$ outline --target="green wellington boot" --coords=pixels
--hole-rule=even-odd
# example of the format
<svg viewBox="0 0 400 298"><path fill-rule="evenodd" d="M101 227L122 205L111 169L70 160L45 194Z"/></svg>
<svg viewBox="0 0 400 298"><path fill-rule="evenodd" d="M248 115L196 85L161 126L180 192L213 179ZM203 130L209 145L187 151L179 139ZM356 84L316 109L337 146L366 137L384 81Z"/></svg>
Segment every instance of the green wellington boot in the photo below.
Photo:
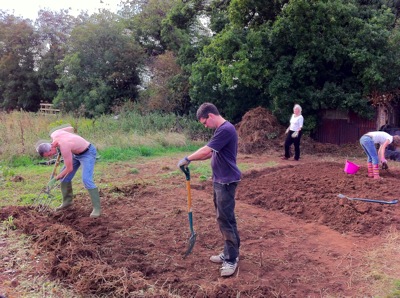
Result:
<svg viewBox="0 0 400 298"><path fill-rule="evenodd" d="M90 195L93 207L93 210L91 214L90 213L90 217L98 217L101 215L101 211L100 198L98 188L93 188L95 189L88 189L89 195Z"/></svg>
<svg viewBox="0 0 400 298"><path fill-rule="evenodd" d="M73 195L72 182L61 182L60 186L63 199L63 200L62 204L58 207L57 206L56 211L59 211L67 208L71 206L72 204Z"/></svg>

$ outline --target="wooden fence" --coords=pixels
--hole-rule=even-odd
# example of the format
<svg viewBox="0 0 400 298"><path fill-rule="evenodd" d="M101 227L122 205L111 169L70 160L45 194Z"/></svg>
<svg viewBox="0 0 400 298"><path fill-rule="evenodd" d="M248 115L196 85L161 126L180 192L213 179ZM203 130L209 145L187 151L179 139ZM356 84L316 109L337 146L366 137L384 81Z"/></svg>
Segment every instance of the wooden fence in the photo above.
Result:
<svg viewBox="0 0 400 298"><path fill-rule="evenodd" d="M45 103L40 103L40 108L39 112L43 114L55 114L60 113L60 110L58 109L53 108L53 104Z"/></svg>
<svg viewBox="0 0 400 298"><path fill-rule="evenodd" d="M350 123L346 120L338 119L324 119L322 124L317 131L315 138L318 141L322 143L328 143L340 145L348 143L352 143L358 141L361 136L367 132L376 130L376 126L375 122L371 121L370 123Z"/></svg>

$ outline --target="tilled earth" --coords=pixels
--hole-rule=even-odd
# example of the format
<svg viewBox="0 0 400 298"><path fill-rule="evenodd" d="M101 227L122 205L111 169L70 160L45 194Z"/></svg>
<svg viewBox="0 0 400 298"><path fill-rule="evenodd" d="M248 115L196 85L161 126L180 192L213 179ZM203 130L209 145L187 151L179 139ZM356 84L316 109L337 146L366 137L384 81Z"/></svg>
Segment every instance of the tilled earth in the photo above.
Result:
<svg viewBox="0 0 400 298"><path fill-rule="evenodd" d="M149 160L140 165L135 164L138 174L131 173L129 164L110 164L110 171L116 173L114 178L97 177L101 185L115 185L101 188L103 215L97 219L88 218L92 207L86 193L75 196L73 207L63 212L38 212L32 207L4 207L0 209L0 218L2 222L13 215L17 231L30 236L34 260L29 264L35 272L58 281L75 292L78 297L301 297L364 297L373 295L373 278L365 274L369 270L366 258L367 253L385 244L387 236L400 228L400 213L398 205L370 203L338 198L338 194L359 198L377 199L390 201L399 197L397 187L400 176L400 168L390 165L390 170L381 172L382 180L367 179L364 159L354 160L362 166L356 176L343 173L345 158L318 158L305 154L300 161L282 161L275 155L249 155L241 154L238 163L246 166L237 193L236 213L241 241L239 268L231 278L220 278L219 266L209 261L209 256L220 252L223 244L215 219L212 200L212 184L210 179L201 179L200 175L192 174L191 185L193 208L194 228L198 236L192 253L183 259L190 235L186 203L185 176L176 169L176 160L168 157ZM10 269L0 264L0 280L3 284L3 296L18 297L14 289L20 282L16 269L12 275ZM6 258L7 240L2 238L0 258Z"/></svg>

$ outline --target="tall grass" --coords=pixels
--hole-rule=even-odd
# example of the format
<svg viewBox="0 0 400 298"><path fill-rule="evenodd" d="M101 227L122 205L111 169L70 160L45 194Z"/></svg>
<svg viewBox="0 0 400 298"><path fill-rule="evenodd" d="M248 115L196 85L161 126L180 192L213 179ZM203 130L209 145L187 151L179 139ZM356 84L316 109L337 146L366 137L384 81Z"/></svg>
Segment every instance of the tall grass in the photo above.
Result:
<svg viewBox="0 0 400 298"><path fill-rule="evenodd" d="M140 155L145 156L179 148L183 150L190 150L197 148L196 141L207 139L210 135L209 131L205 130L199 122L195 119L179 117L173 114L161 114L157 113L142 115L138 112L132 111L121 113L118 117L106 115L95 119L77 118L67 114L47 115L17 111L9 113L0 113L0 141L2 145L0 149L0 161L9 165L26 165L39 158L35 150L35 145L38 140L50 140L49 132L56 127L69 123L76 129L78 134L94 144L103 157L111 160L126 159L133 156Z"/></svg>

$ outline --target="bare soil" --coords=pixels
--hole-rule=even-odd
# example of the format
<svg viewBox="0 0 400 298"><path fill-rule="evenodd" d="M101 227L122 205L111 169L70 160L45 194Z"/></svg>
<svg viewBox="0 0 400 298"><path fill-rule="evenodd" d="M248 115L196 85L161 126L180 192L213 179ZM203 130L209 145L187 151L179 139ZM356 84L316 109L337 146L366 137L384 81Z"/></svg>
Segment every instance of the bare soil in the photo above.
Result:
<svg viewBox="0 0 400 298"><path fill-rule="evenodd" d="M262 153L239 153L238 163L247 167L238 188L236 209L241 245L239 268L232 277L222 278L219 274L219 266L210 262L208 257L221 251L223 243L216 223L212 200L212 183L210 179L204 181L196 174L192 174L191 185L194 224L197 240L191 254L183 259L190 235L186 204L187 192L183 173L177 173L176 164L178 158L165 157L149 160L141 164L134 164L139 174L132 174L130 163L114 163L109 166L110 172L116 174L97 178L102 185L122 185L101 188L103 215L97 219L90 219L91 205L87 194L75 196L73 207L62 212L37 212L34 207L9 206L0 209L0 221L13 216L17 231L31 236L32 260L32 271L59 282L75 292L78 297L305 297L367 297L373 294L370 286L373 280L366 278L366 252L383 245L389 232L400 229L400 211L397 204L388 205L337 198L339 193L352 197L387 200L398 198L398 191L391 186L397 185L400 177L400 168L392 166L389 171L381 171L382 180L367 179L361 149L354 147L349 151L359 156L353 160L362 166L357 175L348 175L343 171L347 152L338 153L335 146L322 146L323 150L304 139L305 152L299 161L280 159L282 148ZM15 287L19 284L17 268L0 267L0 281L3 285L0 293L8 297L18 297ZM6 259L7 239L2 239L0 243L1 257Z"/></svg>
<svg viewBox="0 0 400 298"><path fill-rule="evenodd" d="M63 212L38 212L32 207L4 207L0 209L0 220L6 220L11 214L19 231L32 236L32 246L36 253L35 271L60 281L83 296L91 294L130 298L130 293L158 287L154 297L167 297L168 293L186 297L235 297L240 292L242 297L302 297L327 294L337 297L357 297L365 287L365 282L352 273L362 271L364 251L383 243L385 233L400 227L398 205L386 205L341 199L336 196L341 193L351 197L391 200L397 197L396 190L387 185L395 185L400 177L400 171L396 169L382 172L382 182L367 178L363 167L356 175L345 174L343 161L315 161L314 156L305 156L299 161L281 161L276 157L240 155L239 163L269 163L273 161L278 165L244 172L237 194L237 219L242 242L239 268L232 278L219 277L219 267L208 260L210 255L221 252L222 240L216 224L212 201L212 183L193 177L191 185L195 231L198 235L193 252L186 259L182 258L190 235L186 206L185 176L172 175L168 178L173 161L164 158L144 164L139 170L145 181L155 173L166 173L162 179L155 176L151 183L133 183L120 188L101 189L103 216L97 219L88 218L91 208L88 196L76 197L73 207ZM119 168L127 181L131 179L125 168Z"/></svg>

